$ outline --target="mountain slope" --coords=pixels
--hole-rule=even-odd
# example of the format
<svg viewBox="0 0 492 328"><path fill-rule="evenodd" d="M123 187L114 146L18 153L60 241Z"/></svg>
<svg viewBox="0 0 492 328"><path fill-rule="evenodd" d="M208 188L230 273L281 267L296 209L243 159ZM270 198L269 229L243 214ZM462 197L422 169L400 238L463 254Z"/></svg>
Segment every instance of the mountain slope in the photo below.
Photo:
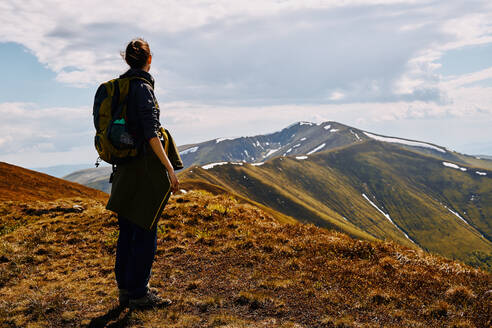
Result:
<svg viewBox="0 0 492 328"><path fill-rule="evenodd" d="M387 241L370 242L352 239L346 235L307 224L282 224L266 212L228 195L215 196L199 190L172 196L159 222L157 252L150 284L174 301L170 307L145 311L130 311L116 307L117 293L113 270L117 233L117 217L104 209L105 199L88 198L84 193L76 197L44 200L49 178L38 174L32 185L25 184L31 191L31 199L0 201L0 225L24 218L23 224L10 231L3 230L0 237L0 327L217 327L221 326L274 327L488 327L492 323L490 310L492 277L489 273L419 250L415 250ZM27 183L26 179L15 181L11 183ZM69 189L74 185L66 183L65 188ZM57 190L52 190L53 195L60 195ZM5 194L5 184L0 191ZM64 188L60 183L55 188Z"/></svg>
<svg viewBox="0 0 492 328"><path fill-rule="evenodd" d="M329 150L374 139L379 141L397 145L403 148L425 155L433 156L440 159L481 168L492 170L492 161L474 156L470 156L451 151L443 147L425 142L379 135L335 122L328 121L316 124L311 122L297 122L281 130L269 134L232 138L218 138L199 143L178 146L185 167L220 162L244 162L261 164L262 162L278 156L307 155L320 151ZM93 168L74 172L64 177L67 180L80 183L110 193L110 186L109 182L110 168Z"/></svg>
<svg viewBox="0 0 492 328"><path fill-rule="evenodd" d="M82 184L88 187L100 190L107 193L111 193L111 185L108 181L112 171L112 167L104 166L103 167L93 168L81 170L76 171L64 176L63 179L74 182Z"/></svg>
<svg viewBox="0 0 492 328"><path fill-rule="evenodd" d="M450 257L459 259L490 268L492 264L492 172L464 167L411 151L390 143L373 140L368 140L330 151L322 151L306 156L295 156L277 157L261 165L239 164L206 165L202 167L191 167L180 175L182 181L189 179L208 181L303 221L339 230L356 237L365 238L369 235L373 238L391 239L410 247L418 247Z"/></svg>
<svg viewBox="0 0 492 328"><path fill-rule="evenodd" d="M6 163L0 161L0 201L11 200L53 200L59 198L81 196L91 198L102 199L108 197L103 192L89 188L77 183L72 183L49 175L26 169Z"/></svg>
<svg viewBox="0 0 492 328"><path fill-rule="evenodd" d="M459 153L431 143L394 137L385 136L365 131L336 122L330 121L318 123L301 121L294 123L279 131L269 134L232 138L219 138L200 143L184 145L179 147L185 167L223 161L258 163L278 156L307 155L320 151L329 150L369 140L376 140L397 145L405 149L414 151L424 155L431 155L441 159L472 165L492 170L492 161L486 159Z"/></svg>
<svg viewBox="0 0 492 328"><path fill-rule="evenodd" d="M92 165L88 163L84 164L76 164L60 165L45 167L39 167L31 168L32 170L50 175L56 177L60 178L78 170L81 170L92 167Z"/></svg>

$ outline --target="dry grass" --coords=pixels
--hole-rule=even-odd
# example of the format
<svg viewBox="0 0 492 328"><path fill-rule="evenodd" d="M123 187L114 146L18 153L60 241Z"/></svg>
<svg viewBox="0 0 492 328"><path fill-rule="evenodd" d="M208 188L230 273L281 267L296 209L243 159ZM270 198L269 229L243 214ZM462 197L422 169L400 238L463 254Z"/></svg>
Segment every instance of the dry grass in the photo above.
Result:
<svg viewBox="0 0 492 328"><path fill-rule="evenodd" d="M268 214L253 206L241 203L226 195L214 196L204 191L191 191L184 195L172 196L159 223L158 248L151 284L174 302L169 308L144 311L117 310L117 292L113 270L117 231L117 217L104 210L104 201L79 198L61 199L53 201L3 202L0 207L0 327L310 327L489 327L491 323L492 280L490 274L447 259L387 242L370 242L353 239L344 234L309 225L280 223Z"/></svg>

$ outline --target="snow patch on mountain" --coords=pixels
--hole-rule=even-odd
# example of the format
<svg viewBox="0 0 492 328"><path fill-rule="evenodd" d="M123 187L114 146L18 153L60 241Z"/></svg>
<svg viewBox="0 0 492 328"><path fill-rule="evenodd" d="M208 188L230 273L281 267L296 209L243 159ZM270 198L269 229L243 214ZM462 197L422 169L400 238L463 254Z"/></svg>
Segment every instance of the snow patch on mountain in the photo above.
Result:
<svg viewBox="0 0 492 328"><path fill-rule="evenodd" d="M266 157L267 157L276 152L281 149L279 148L275 148L277 149L273 149L269 150L265 156Z"/></svg>
<svg viewBox="0 0 492 328"><path fill-rule="evenodd" d="M225 138L218 138L216 139L216 143L218 143L225 140L233 140L237 138L227 137L223 137Z"/></svg>
<svg viewBox="0 0 492 328"><path fill-rule="evenodd" d="M352 130L349 131L354 135L355 135L355 136L359 142L361 140L357 133L356 133Z"/></svg>
<svg viewBox="0 0 492 328"><path fill-rule="evenodd" d="M388 214L383 211L373 202L363 193L362 196L375 208L384 216L399 230L405 235L405 237L415 244L416 244L399 226L395 223L394 223L389 214Z"/></svg>
<svg viewBox="0 0 492 328"><path fill-rule="evenodd" d="M443 165L447 167L453 168L454 169L458 169L462 171L467 171L467 169L463 167L461 167L453 163L446 162L442 162Z"/></svg>
<svg viewBox="0 0 492 328"><path fill-rule="evenodd" d="M475 173L481 176L485 176L488 174L485 172L476 171Z"/></svg>
<svg viewBox="0 0 492 328"><path fill-rule="evenodd" d="M324 147L325 147L326 144L324 143L320 145L315 148L306 154L309 155L318 151Z"/></svg>
<svg viewBox="0 0 492 328"><path fill-rule="evenodd" d="M448 207L445 205L443 205L446 209L461 220L466 224L473 228L475 228L467 222L460 214L452 210ZM485 238L481 233L477 231L483 238Z"/></svg>
<svg viewBox="0 0 492 328"><path fill-rule="evenodd" d="M339 129L331 129L330 132L335 132L339 131Z"/></svg>
<svg viewBox="0 0 492 328"><path fill-rule="evenodd" d="M470 225L463 217L459 215L460 214L452 210L446 206L444 205L445 208L450 212L460 219L465 223L468 225Z"/></svg>
<svg viewBox="0 0 492 328"><path fill-rule="evenodd" d="M307 139L308 138L304 137L299 140L302 141L303 141Z"/></svg>
<svg viewBox="0 0 492 328"><path fill-rule="evenodd" d="M371 138L379 141L402 144L410 146L420 147L432 149L443 153L446 153L446 151L438 147L422 142L413 141L396 138L379 136L380 135L375 135L367 132L363 132L365 135Z"/></svg>
<svg viewBox="0 0 492 328"><path fill-rule="evenodd" d="M331 125L327 125L323 127L324 129L329 130L331 127Z"/></svg>
<svg viewBox="0 0 492 328"><path fill-rule="evenodd" d="M180 152L179 151L180 155L184 155L190 153L196 152L199 148L199 146L196 146L189 148Z"/></svg>
<svg viewBox="0 0 492 328"><path fill-rule="evenodd" d="M207 170L212 168L216 166L227 164L229 162L216 162L214 163L210 163L202 166L202 168Z"/></svg>

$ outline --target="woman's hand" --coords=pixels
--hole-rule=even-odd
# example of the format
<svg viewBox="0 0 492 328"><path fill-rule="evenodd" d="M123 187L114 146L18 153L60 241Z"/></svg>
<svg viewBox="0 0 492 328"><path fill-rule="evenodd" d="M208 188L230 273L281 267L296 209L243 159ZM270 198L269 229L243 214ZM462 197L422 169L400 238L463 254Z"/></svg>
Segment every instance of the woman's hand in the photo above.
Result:
<svg viewBox="0 0 492 328"><path fill-rule="evenodd" d="M177 177L174 171L175 170L170 170L172 171L168 171L168 175L170 179L171 185L171 189L174 195L179 189L179 182Z"/></svg>

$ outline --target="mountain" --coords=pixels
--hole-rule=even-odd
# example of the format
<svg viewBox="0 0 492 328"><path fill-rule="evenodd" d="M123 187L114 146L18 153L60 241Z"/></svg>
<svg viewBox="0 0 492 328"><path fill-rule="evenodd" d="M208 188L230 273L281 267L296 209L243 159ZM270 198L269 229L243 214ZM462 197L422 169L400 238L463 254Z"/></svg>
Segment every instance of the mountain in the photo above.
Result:
<svg viewBox="0 0 492 328"><path fill-rule="evenodd" d="M190 166L179 174L180 180L192 186L196 183L225 191L244 198L253 204L284 214L285 220L296 219L345 232L353 237L369 240L391 239L411 247L417 247L488 269L492 268L491 229L491 180L492 161L476 156L468 156L431 143L379 135L334 122L313 123L309 122L298 122L271 134L228 139L222 138L180 147L183 160ZM67 178L109 192L108 172L92 170L80 171Z"/></svg>
<svg viewBox="0 0 492 328"><path fill-rule="evenodd" d="M0 167L0 177L9 177L9 183L0 183L0 327L7 327L270 327L489 327L492 323L490 308L492 277L488 272L417 249L410 248L391 241L366 241L353 239L346 234L308 224L284 223L265 211L227 193L216 195L197 189L171 197L158 223L157 251L150 284L174 302L169 307L143 311L130 311L116 307L117 292L113 269L118 230L116 216L103 208L108 197L104 193L45 175L3 163ZM16 188L20 186L27 193L25 197Z"/></svg>
<svg viewBox="0 0 492 328"><path fill-rule="evenodd" d="M478 159L483 159L492 160L492 156L486 155L478 155L475 157L478 157Z"/></svg>
<svg viewBox="0 0 492 328"><path fill-rule="evenodd" d="M329 150L323 150L307 155L278 156L261 164L235 163L216 163L190 167L180 174L180 181L203 181L233 192L300 220L346 233L354 237L371 240L375 238L394 240L409 247L419 248L455 259L460 259L472 265L480 265L490 270L492 265L492 170L463 164L469 157L428 148L394 142L375 138L371 138ZM479 159L469 159L471 163L479 163ZM455 158L450 163L447 158Z"/></svg>
<svg viewBox="0 0 492 328"><path fill-rule="evenodd" d="M82 184L86 186L100 190L107 193L111 193L111 185L108 181L112 171L112 167L108 166L101 166L101 167L85 169L76 171L64 176L63 179L74 182Z"/></svg>
<svg viewBox="0 0 492 328"><path fill-rule="evenodd" d="M91 164L75 164L71 165L60 165L45 167L32 168L32 170L47 174L56 177L61 178L77 170L80 170L84 169L89 168L93 165Z"/></svg>
<svg viewBox="0 0 492 328"><path fill-rule="evenodd" d="M492 161L462 154L448 150L443 147L428 143L412 140L377 135L335 122L327 121L318 124L303 121L294 123L279 131L269 134L232 138L218 138L199 143L178 146L185 168L195 165L202 165L211 163L232 162L243 162L254 163L258 165L267 160L279 156L305 155L322 150L328 150L373 139L395 143L402 147L424 154L429 154L445 160L464 164L468 164L492 169ZM93 168L88 170L78 171L64 177L66 179L99 189L106 192L110 192L109 175L109 169L104 170Z"/></svg>
<svg viewBox="0 0 492 328"><path fill-rule="evenodd" d="M384 136L372 133L332 121L317 123L301 121L294 123L279 131L270 134L233 138L219 138L200 143L184 145L179 147L181 156L186 167L216 162L236 162L261 163L269 159L279 156L308 155L312 153L334 149L374 139L380 141L396 144L403 148L423 154L433 155L442 159L467 164L479 164L492 170L492 161L482 160L473 156L469 156L455 152L434 144L420 141Z"/></svg>

